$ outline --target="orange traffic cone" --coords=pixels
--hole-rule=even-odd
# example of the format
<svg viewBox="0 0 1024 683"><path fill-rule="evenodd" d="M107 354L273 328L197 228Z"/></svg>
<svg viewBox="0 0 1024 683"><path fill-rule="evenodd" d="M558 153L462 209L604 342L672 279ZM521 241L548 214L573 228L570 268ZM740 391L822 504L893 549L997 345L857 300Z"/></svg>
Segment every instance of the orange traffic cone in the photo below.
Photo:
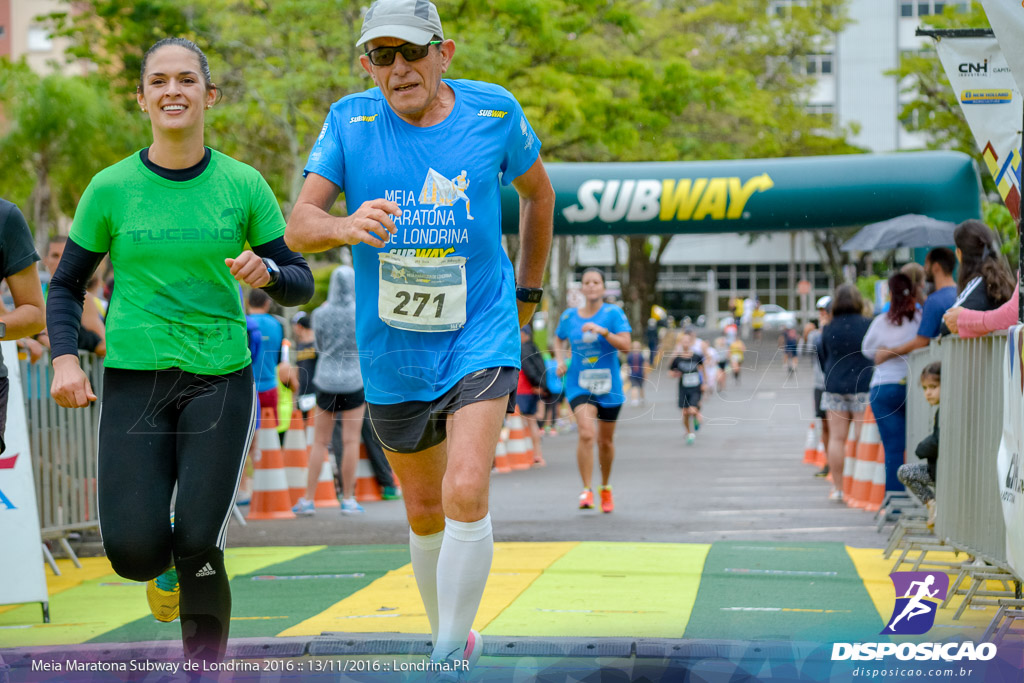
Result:
<svg viewBox="0 0 1024 683"><path fill-rule="evenodd" d="M509 455L508 454L507 445L509 437L509 430L506 428L501 428L500 437L496 449L494 467L495 471L499 473L507 473L512 471Z"/></svg>
<svg viewBox="0 0 1024 683"><path fill-rule="evenodd" d="M844 501L848 498L851 492L854 479L853 478L856 467L856 451L857 441L853 439L854 433L854 424L851 420L845 444L845 451L842 488Z"/></svg>
<svg viewBox="0 0 1024 683"><path fill-rule="evenodd" d="M818 443L818 440L816 434L815 423L812 422L809 429L805 442L805 446L803 462L807 464L815 464L817 455L816 447Z"/></svg>
<svg viewBox="0 0 1024 683"><path fill-rule="evenodd" d="M825 443L822 441L818 441L815 459L815 465L819 467L824 467L828 461L826 447Z"/></svg>
<svg viewBox="0 0 1024 683"><path fill-rule="evenodd" d="M513 415L506 418L506 423L510 432L507 447L511 468L515 470L522 470L529 469L533 464L534 456L532 448L532 442L526 429L525 422L517 407Z"/></svg>
<svg viewBox="0 0 1024 683"><path fill-rule="evenodd" d="M382 491L377 481L364 444L360 444L360 456L357 468L357 477L355 491L355 497L358 502L374 501L378 501L382 500Z"/></svg>
<svg viewBox="0 0 1024 683"><path fill-rule="evenodd" d="M336 508L340 507L332 468L329 457L322 462L321 470L314 494L314 503L317 508Z"/></svg>
<svg viewBox="0 0 1024 683"><path fill-rule="evenodd" d="M886 480L885 455L884 448L878 448L877 463L874 470L874 476L871 486L868 501L865 507L870 511L876 511L880 509L885 498L886 488Z"/></svg>
<svg viewBox="0 0 1024 683"><path fill-rule="evenodd" d="M308 465L308 452L306 438L306 431L301 412L297 409L292 412L289 428L285 435L283 446L283 456L290 497L292 505L305 495Z"/></svg>
<svg viewBox="0 0 1024 683"><path fill-rule="evenodd" d="M292 519L296 516L292 512L287 478L279 438L276 431L276 419L272 409L263 409L261 413L261 426L257 433L259 451L255 454L253 488L248 519L253 520L278 519Z"/></svg>
<svg viewBox="0 0 1024 683"><path fill-rule="evenodd" d="M867 509L878 509L884 497L885 483L885 475L884 450L875 418L869 405L865 413L865 421L862 427L860 441L858 448L858 460L865 462L866 475L863 495L857 498L856 506ZM881 484L881 498L875 490L879 480ZM872 508L873 502L876 498L878 504Z"/></svg>

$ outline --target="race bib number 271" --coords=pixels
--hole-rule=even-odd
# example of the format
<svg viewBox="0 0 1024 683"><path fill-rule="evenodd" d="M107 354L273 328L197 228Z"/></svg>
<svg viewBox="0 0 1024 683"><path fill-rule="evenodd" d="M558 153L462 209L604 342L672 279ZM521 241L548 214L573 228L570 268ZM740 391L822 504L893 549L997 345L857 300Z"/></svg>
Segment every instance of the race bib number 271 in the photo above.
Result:
<svg viewBox="0 0 1024 683"><path fill-rule="evenodd" d="M443 332L456 330L465 326L467 293L465 262L465 257L423 258L380 253L378 315L385 324L398 329L422 332Z"/></svg>

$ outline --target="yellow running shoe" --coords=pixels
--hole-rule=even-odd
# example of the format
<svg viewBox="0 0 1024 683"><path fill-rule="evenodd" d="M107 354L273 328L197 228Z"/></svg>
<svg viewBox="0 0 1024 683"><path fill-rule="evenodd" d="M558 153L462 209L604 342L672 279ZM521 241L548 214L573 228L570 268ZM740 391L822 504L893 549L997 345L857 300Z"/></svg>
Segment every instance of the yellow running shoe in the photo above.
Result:
<svg viewBox="0 0 1024 683"><path fill-rule="evenodd" d="M158 621L165 622L171 622L179 617L179 584L176 569L171 568L147 583L147 599L151 612Z"/></svg>

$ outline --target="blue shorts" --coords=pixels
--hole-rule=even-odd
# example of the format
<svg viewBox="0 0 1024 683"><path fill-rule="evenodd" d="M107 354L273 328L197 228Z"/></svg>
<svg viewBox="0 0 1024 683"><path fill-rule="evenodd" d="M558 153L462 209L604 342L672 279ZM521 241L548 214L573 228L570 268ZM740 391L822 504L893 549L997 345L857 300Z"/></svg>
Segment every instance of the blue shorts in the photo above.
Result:
<svg viewBox="0 0 1024 683"><path fill-rule="evenodd" d="M531 416L536 414L540 397L536 394L517 394L516 399L516 404L519 410L522 415Z"/></svg>

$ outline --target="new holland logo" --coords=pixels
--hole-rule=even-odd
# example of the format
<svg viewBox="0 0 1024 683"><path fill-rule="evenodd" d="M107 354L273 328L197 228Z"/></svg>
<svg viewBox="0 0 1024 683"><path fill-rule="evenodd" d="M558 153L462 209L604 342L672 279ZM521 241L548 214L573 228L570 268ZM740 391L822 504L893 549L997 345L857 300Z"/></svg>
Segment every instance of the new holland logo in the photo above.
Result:
<svg viewBox="0 0 1024 683"><path fill-rule="evenodd" d="M960 100L962 104L997 104L1010 103L1013 98L1011 89L986 89L982 90L974 89L969 89L961 92Z"/></svg>
<svg viewBox="0 0 1024 683"><path fill-rule="evenodd" d="M945 599L948 589L949 577L943 572L895 572L889 575L894 585L897 598L891 619L881 634L921 635L925 633L933 627L939 603Z"/></svg>
<svg viewBox="0 0 1024 683"><path fill-rule="evenodd" d="M217 574L208 561L196 574L196 578L201 577L212 576Z"/></svg>

